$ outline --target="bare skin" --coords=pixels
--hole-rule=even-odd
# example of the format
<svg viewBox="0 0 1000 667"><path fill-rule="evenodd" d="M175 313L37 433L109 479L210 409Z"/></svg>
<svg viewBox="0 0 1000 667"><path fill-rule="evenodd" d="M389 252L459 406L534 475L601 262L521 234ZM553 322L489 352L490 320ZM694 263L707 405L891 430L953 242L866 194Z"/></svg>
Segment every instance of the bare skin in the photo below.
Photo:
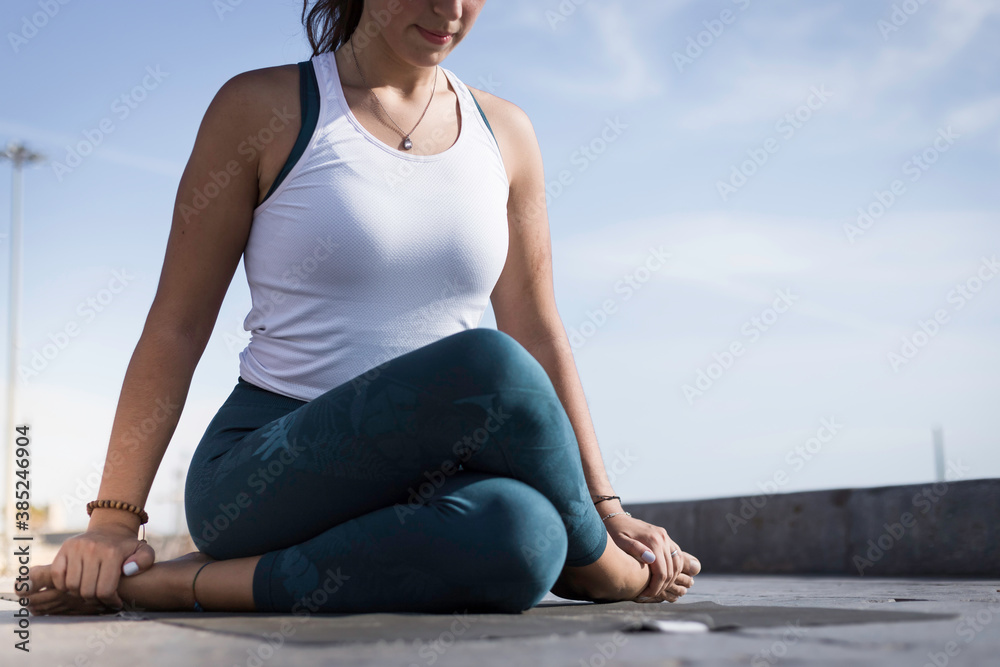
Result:
<svg viewBox="0 0 1000 667"><path fill-rule="evenodd" d="M127 611L189 611L194 609L195 596L192 590L192 581L202 564L209 563L196 580L197 601L207 611L255 612L252 592L253 573L260 556L217 561L200 552L192 552L176 559L156 563L150 568L131 577L121 577L117 591ZM562 598L593 601L614 601L631 598L645 587L649 578L649 569L619 549L609 537L605 553L593 564L578 568L567 566L551 591ZM94 615L114 612L120 610L96 600L89 600L54 587L50 564L30 568L30 589L26 594L29 613L36 615ZM692 556L685 554L686 565L664 598L671 602L684 595L693 583L693 578L700 570L700 563Z"/></svg>
<svg viewBox="0 0 1000 667"><path fill-rule="evenodd" d="M693 577L701 571L701 564L696 557L681 551L683 566L672 582L665 586L658 596L645 598L639 596L648 586L652 572L650 568L622 550L608 535L605 551L599 559L590 565L579 567L565 567L552 590L554 594L564 598L600 602L631 600L639 602L659 602L664 600L674 602L685 594L693 584Z"/></svg>

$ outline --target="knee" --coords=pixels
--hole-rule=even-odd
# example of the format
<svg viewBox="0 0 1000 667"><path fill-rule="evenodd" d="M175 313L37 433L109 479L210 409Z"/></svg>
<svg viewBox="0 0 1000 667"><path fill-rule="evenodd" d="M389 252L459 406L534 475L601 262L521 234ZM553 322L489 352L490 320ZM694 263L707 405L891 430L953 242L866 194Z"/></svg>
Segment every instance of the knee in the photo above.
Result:
<svg viewBox="0 0 1000 667"><path fill-rule="evenodd" d="M489 518L486 525L493 541L496 557L489 559L492 572L492 583L503 586L506 593L501 601L495 601L498 611L516 613L530 608L539 602L554 585L564 566L568 547L567 533L562 519L555 507L544 495L529 485L514 479L498 477L492 480L488 508Z"/></svg>
<svg viewBox="0 0 1000 667"><path fill-rule="evenodd" d="M449 358L473 373L477 381L491 390L501 390L508 387L528 388L540 391L554 390L545 370L527 349L511 336L499 330L487 328L475 328L460 332L449 337Z"/></svg>
<svg viewBox="0 0 1000 667"><path fill-rule="evenodd" d="M525 437L538 438L542 431L555 427L570 428L564 408L547 372L531 353L510 335L494 329L478 328L464 331L452 336L449 358L462 368L471 385L464 387L462 401L470 394L495 394L494 410L490 414L487 430L491 432L509 422L518 425L518 429Z"/></svg>

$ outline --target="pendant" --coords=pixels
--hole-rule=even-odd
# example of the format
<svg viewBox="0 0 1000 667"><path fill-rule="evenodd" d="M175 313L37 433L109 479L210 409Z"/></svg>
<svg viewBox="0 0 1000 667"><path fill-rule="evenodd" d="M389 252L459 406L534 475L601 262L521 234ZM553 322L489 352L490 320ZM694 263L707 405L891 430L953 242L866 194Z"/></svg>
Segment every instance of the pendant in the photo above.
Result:
<svg viewBox="0 0 1000 667"><path fill-rule="evenodd" d="M412 147L412 142L409 137L405 137L403 142L403 146L404 150L410 150Z"/></svg>

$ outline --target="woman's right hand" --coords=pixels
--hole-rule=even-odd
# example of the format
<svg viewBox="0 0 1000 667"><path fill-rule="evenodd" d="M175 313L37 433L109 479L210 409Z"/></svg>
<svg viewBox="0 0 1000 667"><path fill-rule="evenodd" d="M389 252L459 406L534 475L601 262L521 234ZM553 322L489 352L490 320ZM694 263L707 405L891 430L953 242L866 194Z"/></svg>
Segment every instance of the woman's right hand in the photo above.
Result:
<svg viewBox="0 0 1000 667"><path fill-rule="evenodd" d="M665 601L674 603L690 589L694 582L694 578L701 570L700 561L692 555L682 551L684 566L670 585L664 587L657 596L653 597L636 596L632 601L643 603L653 603Z"/></svg>
<svg viewBox="0 0 1000 667"><path fill-rule="evenodd" d="M124 604L117 592L120 575L132 576L151 567L155 559L155 551L146 541L138 539L133 528L125 523L108 522L90 526L85 532L67 539L61 546L50 568L53 585L58 590L80 597L89 602L99 602L115 609L121 609ZM29 581L32 574L29 568Z"/></svg>

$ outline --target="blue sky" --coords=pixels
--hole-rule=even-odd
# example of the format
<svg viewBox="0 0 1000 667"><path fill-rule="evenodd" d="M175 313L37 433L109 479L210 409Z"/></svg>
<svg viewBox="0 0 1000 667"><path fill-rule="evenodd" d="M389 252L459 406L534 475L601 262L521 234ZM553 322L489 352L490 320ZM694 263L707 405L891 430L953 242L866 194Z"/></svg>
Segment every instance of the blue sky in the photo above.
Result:
<svg viewBox="0 0 1000 667"><path fill-rule="evenodd" d="M1000 316L1000 284L993 261L1000 253L1000 61L998 0L941 0L894 11L892 2L763 3L757 0L582 2L492 0L445 65L473 88L486 88L523 108L533 121L545 162L557 297L615 489L628 503L809 489L924 482L932 479L931 427L941 424L954 478L1000 476ZM297 2L240 2L221 15L211 0L160 3L68 1L33 33L45 0L8 0L0 10L0 143L21 139L51 160L27 171L20 363L26 365L57 333L75 325L77 333L18 388L18 419L33 426L35 499L53 502L74 528L86 525L82 503L94 497L93 471L102 464L122 380L157 286L177 185L206 107L220 86L238 72L308 59ZM236 381L250 299L241 263L194 378L182 417L150 496L151 529L173 529L179 480L205 427ZM74 168L58 174L54 164L102 126L111 129ZM0 232L9 233L9 165L0 166ZM117 271L125 286L91 315L79 305L108 292ZM0 287L7 294L9 236L1 238Z"/></svg>

